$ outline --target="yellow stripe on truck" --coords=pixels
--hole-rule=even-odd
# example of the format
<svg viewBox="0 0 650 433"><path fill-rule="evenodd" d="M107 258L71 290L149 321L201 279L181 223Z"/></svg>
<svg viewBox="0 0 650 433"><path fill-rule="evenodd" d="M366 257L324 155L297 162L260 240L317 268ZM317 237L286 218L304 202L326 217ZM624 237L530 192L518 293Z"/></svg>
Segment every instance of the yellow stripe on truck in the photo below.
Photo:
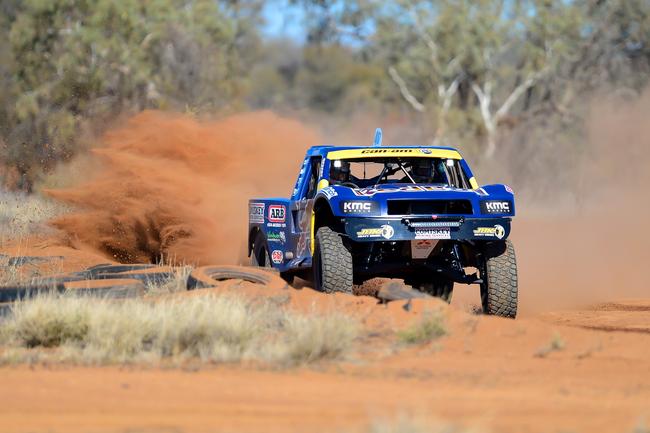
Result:
<svg viewBox="0 0 650 433"><path fill-rule="evenodd" d="M314 231L316 217L315 213L312 209L310 225L310 247L312 257L315 251L315 229Z"/></svg>
<svg viewBox="0 0 650 433"><path fill-rule="evenodd" d="M331 151L327 153L327 159L332 160L348 159L369 158L385 156L425 157L432 158L437 158L454 159L458 160L462 159L461 155L454 150L431 148L379 148L354 149Z"/></svg>
<svg viewBox="0 0 650 433"><path fill-rule="evenodd" d="M476 181L475 177L473 177L469 179L469 181L471 188L475 190L479 188L479 186L477 180Z"/></svg>
<svg viewBox="0 0 650 433"><path fill-rule="evenodd" d="M326 179L321 179L318 184L317 187L317 191L321 191L320 190L329 186L329 181Z"/></svg>

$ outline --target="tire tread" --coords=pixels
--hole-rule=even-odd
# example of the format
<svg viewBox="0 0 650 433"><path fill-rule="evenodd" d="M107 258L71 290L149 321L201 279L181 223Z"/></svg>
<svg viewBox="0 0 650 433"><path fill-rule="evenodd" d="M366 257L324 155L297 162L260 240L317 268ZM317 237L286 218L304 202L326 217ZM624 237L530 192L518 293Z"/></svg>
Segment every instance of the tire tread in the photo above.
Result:
<svg viewBox="0 0 650 433"><path fill-rule="evenodd" d="M321 227L316 234L316 247L320 249L320 261L322 269L321 278L322 282L321 289L327 293L342 292L351 294L353 286L353 268L352 257L350 253L344 245L340 235L328 227Z"/></svg>
<svg viewBox="0 0 650 433"><path fill-rule="evenodd" d="M515 318L517 313L518 297L518 279L516 257L514 247L511 241L507 240L505 251L501 254L497 256L489 258L486 263L487 279L485 294L486 299L484 303L485 313L502 317Z"/></svg>

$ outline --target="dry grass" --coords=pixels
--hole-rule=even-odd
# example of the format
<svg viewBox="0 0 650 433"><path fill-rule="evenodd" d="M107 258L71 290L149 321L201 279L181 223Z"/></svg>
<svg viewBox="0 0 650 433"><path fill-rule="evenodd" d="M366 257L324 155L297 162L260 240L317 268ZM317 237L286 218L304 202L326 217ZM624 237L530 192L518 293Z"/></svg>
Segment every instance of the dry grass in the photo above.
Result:
<svg viewBox="0 0 650 433"><path fill-rule="evenodd" d="M176 266L171 268L173 269L173 277L162 282L157 282L151 281L145 284L147 295L154 296L164 294L168 294L186 291L187 289L187 284L189 276L192 270L192 266Z"/></svg>
<svg viewBox="0 0 650 433"><path fill-rule="evenodd" d="M542 347L536 351L534 355L535 357L544 358L550 354L554 352L558 352L564 350L566 346L566 344L559 333L555 333L548 344Z"/></svg>
<svg viewBox="0 0 650 433"><path fill-rule="evenodd" d="M397 333L400 342L408 345L419 344L424 344L435 340L448 334L444 312L441 310L432 310L424 313L422 318L418 322L407 328Z"/></svg>
<svg viewBox="0 0 650 433"><path fill-rule="evenodd" d="M62 260L56 258L38 259L34 262L27 261L24 263L17 262L10 257L0 255L0 286L31 285L40 285L45 277L62 273Z"/></svg>
<svg viewBox="0 0 650 433"><path fill-rule="evenodd" d="M475 431L457 427L446 423L428 421L420 417L402 415L394 419L388 420L374 420L366 431L370 433L457 433Z"/></svg>
<svg viewBox="0 0 650 433"><path fill-rule="evenodd" d="M650 433L650 427L648 427L644 418L641 418L633 430L633 433Z"/></svg>
<svg viewBox="0 0 650 433"><path fill-rule="evenodd" d="M55 362L69 362L85 364L155 363L163 361L178 363L188 360L198 360L215 363L228 362L254 361L277 366L292 366L327 359L339 359L349 352L357 335L358 323L345 316L304 316L282 310L267 304L254 303L236 297L212 294L201 297L176 298L153 302L140 299L117 302L99 299L46 296L18 303L10 317L0 325L0 342L4 347L2 358L5 363L32 361Z"/></svg>
<svg viewBox="0 0 650 433"><path fill-rule="evenodd" d="M21 238L34 233L48 230L45 222L52 218L65 212L66 208L62 205L54 201L35 194L30 195L19 193L8 192L0 189L0 242Z"/></svg>
<svg viewBox="0 0 650 433"><path fill-rule="evenodd" d="M54 201L35 194L29 195L21 193L10 192L0 189L0 247L9 241L14 245L20 245L25 237L37 234L46 233L53 229L46 225L48 220L67 211L66 207ZM23 263L10 262L12 258L0 255L0 286L37 284L42 277L61 272L62 267L60 261L55 259L27 261Z"/></svg>

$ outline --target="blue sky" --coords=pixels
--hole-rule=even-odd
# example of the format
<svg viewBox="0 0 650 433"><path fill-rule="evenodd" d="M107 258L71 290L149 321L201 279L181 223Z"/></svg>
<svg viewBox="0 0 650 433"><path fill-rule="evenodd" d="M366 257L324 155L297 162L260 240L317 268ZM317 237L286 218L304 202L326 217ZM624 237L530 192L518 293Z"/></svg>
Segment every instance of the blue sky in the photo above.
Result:
<svg viewBox="0 0 650 433"><path fill-rule="evenodd" d="M266 36L275 38L284 37L300 42L304 41L306 36L304 22L304 12L300 7L289 5L287 0L277 0L265 2L263 13L266 23L264 30Z"/></svg>

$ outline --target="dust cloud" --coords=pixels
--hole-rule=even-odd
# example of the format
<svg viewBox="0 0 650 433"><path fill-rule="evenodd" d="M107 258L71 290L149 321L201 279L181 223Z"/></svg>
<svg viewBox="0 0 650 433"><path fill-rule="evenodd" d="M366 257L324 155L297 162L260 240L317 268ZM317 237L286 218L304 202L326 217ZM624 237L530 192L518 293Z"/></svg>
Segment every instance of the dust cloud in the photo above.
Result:
<svg viewBox="0 0 650 433"><path fill-rule="evenodd" d="M149 111L134 117L105 136L103 146L93 152L102 162L101 168L87 175L88 179L68 189L49 191L51 195L81 210L53 221L77 245L88 246L122 262L152 262L165 258L187 263L236 263L244 257L247 219L247 199L257 196L288 196L306 147L322 142L318 132L302 123L267 112L241 114L219 120L201 121L183 115ZM588 118L587 134L578 145L584 148L584 156L574 168L577 181L569 190L559 188L549 196L558 198L537 202L528 201L522 185L512 185L518 190L519 214L513 224L513 237L517 250L520 275L520 303L523 314L624 297L647 296L650 289L643 272L647 262L650 231L647 215L650 208L646 186L650 178L650 91L635 101L598 100ZM479 301L477 287L457 287L460 297L469 295L475 304ZM555 167L550 167L545 176L556 176ZM542 180L524 179L528 184Z"/></svg>
<svg viewBox="0 0 650 433"><path fill-rule="evenodd" d="M532 312L629 297L647 297L650 292L650 285L643 271L648 263L648 247L650 243L650 222L647 217L650 207L647 185L650 178L650 91L646 91L637 101L599 100L590 113L585 141L576 145L584 145L586 150L579 166L575 167L578 180L571 191L554 191L558 199L528 205L514 222L513 238L517 248L520 274L520 297L523 312ZM563 199L569 192L574 199L569 206ZM554 176L553 170L549 169L548 176Z"/></svg>
<svg viewBox="0 0 650 433"><path fill-rule="evenodd" d="M119 262L155 262L163 260L196 264L215 263L237 263L245 254L248 199L257 196L289 196L306 148L319 143L318 133L295 121L280 117L270 112L257 112L236 115L219 120L199 121L189 116L152 111L145 111L103 136L103 145L92 152L101 162L100 170L85 174L86 180L66 189L50 190L48 194L80 210L55 220L51 223L63 231L74 245L99 251Z"/></svg>

